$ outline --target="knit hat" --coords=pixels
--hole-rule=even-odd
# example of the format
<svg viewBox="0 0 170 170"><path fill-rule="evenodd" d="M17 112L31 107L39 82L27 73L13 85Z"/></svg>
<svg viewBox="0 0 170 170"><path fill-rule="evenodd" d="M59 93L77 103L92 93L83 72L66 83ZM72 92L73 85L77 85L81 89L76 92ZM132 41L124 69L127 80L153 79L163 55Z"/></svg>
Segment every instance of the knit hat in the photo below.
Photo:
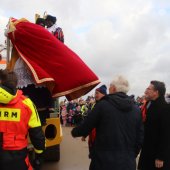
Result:
<svg viewBox="0 0 170 170"><path fill-rule="evenodd" d="M106 85L103 85L101 86L95 90L105 95L107 95L107 89Z"/></svg>
<svg viewBox="0 0 170 170"><path fill-rule="evenodd" d="M55 24L57 20L57 18L53 16L49 15L47 15L45 21L50 21Z"/></svg>

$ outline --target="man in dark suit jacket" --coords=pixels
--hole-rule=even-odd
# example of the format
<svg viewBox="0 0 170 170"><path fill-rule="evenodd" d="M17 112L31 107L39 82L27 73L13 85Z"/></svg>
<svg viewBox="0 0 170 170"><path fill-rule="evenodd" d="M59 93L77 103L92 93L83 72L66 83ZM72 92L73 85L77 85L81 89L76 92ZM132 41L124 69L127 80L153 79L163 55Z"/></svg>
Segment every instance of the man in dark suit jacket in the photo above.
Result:
<svg viewBox="0 0 170 170"><path fill-rule="evenodd" d="M138 168L140 170L170 170L170 112L170 108L168 104L166 103L165 98L165 93L166 89L164 83L159 81L151 81L149 87L145 90L145 95L147 102L145 106L145 116L146 118L144 122L145 133L144 136L144 141L139 161Z"/></svg>

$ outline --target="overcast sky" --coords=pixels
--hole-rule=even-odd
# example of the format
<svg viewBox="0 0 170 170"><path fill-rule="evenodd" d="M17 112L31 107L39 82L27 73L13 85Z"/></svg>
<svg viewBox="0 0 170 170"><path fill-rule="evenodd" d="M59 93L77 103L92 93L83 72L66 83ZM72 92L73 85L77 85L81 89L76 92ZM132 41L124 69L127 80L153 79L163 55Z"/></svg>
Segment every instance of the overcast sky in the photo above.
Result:
<svg viewBox="0 0 170 170"><path fill-rule="evenodd" d="M42 16L45 11L49 14L56 16L58 26L62 27L65 37L65 44L80 56L80 57L95 73L98 76L102 83L108 86L114 75L118 74L122 74L128 78L131 88L129 94L142 95L151 80L157 80L164 81L167 88L167 92L170 92L170 28L170 0L56 0L28 0L1 0L0 9L0 44L4 44L4 30L9 18L12 17L19 19L24 17L33 22L36 12Z"/></svg>

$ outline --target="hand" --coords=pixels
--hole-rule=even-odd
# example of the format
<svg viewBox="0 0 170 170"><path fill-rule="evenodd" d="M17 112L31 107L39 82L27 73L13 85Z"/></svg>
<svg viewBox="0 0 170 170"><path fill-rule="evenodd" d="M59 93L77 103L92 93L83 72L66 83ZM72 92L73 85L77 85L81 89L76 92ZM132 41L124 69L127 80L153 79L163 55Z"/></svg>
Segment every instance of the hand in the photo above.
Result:
<svg viewBox="0 0 170 170"><path fill-rule="evenodd" d="M155 162L155 167L158 168L162 168L164 163L162 160L156 159Z"/></svg>
<svg viewBox="0 0 170 170"><path fill-rule="evenodd" d="M36 153L35 158L33 162L33 166L34 170L41 170L42 165L43 161L42 154L37 154Z"/></svg>
<svg viewBox="0 0 170 170"><path fill-rule="evenodd" d="M86 141L86 138L84 137L81 138L82 141Z"/></svg>

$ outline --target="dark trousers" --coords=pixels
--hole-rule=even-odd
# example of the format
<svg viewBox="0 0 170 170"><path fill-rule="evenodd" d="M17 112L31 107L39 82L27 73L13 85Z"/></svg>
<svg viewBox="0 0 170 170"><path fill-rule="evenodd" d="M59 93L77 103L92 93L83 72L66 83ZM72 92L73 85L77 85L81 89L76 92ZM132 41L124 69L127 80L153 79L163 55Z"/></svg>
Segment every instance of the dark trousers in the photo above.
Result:
<svg viewBox="0 0 170 170"><path fill-rule="evenodd" d="M25 159L27 156L27 150L25 149L18 151L8 151L0 150L0 170L28 170L28 167L25 161Z"/></svg>

